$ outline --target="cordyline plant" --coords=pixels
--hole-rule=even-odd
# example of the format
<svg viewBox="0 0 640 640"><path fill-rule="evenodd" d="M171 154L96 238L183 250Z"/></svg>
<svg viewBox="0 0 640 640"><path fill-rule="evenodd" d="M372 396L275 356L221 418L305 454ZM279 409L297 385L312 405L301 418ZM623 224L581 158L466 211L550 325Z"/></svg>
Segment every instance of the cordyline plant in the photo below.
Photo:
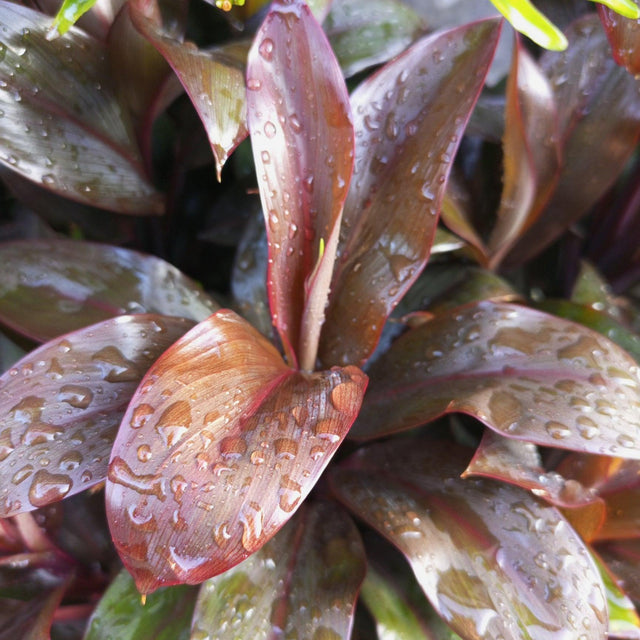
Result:
<svg viewBox="0 0 640 640"><path fill-rule="evenodd" d="M206 5L132 0L121 6L96 5L82 25L55 39L49 14L0 0L0 158L7 208L0 219L0 366L0 639L12 639L399 638L579 639L640 638L640 406L638 280L640 86L639 23L577 1L551 16L564 27L567 51L537 53L518 40L495 64L509 70L504 81L485 86L503 25L495 16L436 30L423 19L438 3L413 8L396 0L314 2L313 11L301 0L278 0L256 15L238 10L227 22ZM219 293L222 306L167 261L134 248L169 257Z"/></svg>

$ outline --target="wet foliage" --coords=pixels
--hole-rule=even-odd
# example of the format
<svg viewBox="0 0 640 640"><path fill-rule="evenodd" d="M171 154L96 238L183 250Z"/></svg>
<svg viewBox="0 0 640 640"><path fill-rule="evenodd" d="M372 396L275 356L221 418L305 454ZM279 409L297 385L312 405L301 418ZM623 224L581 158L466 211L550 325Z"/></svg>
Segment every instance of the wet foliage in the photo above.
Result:
<svg viewBox="0 0 640 640"><path fill-rule="evenodd" d="M363 639L640 640L640 218L638 138L640 134L640 27L634 2L496 2L516 27L555 51L543 51L473 1L377 0L203 2L198 0L38 3L0 1L0 450L0 640Z"/></svg>

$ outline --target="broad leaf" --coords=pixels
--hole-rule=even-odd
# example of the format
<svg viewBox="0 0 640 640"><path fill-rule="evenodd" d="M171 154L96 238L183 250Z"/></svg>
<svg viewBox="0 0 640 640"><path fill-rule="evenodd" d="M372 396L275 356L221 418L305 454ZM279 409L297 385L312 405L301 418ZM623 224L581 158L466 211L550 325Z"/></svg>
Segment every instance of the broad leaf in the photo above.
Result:
<svg viewBox="0 0 640 640"><path fill-rule="evenodd" d="M218 179L229 155L247 135L244 73L247 45L243 43L234 43L211 50L200 50L193 43L183 42L164 30L157 17L148 15L148 4L142 0L137 0L129 5L130 15L135 26L163 56L172 67L191 99L203 123L216 160Z"/></svg>
<svg viewBox="0 0 640 640"><path fill-rule="evenodd" d="M332 4L331 10L323 25L332 47L346 77L351 76L368 67L386 62L409 46L415 39L426 31L426 26L418 15L409 7L398 0L370 0L366 3L356 0L342 0Z"/></svg>
<svg viewBox="0 0 640 640"><path fill-rule="evenodd" d="M105 48L101 43L80 31L72 29L63 37L53 40L46 39L50 17L4 0L0 5L0 22L2 29L0 40L0 112L0 162L8 168L67 198L123 213L146 214L161 213L164 206L159 195L147 180L131 130L111 89Z"/></svg>
<svg viewBox="0 0 640 640"><path fill-rule="evenodd" d="M492 232L489 242L490 259L489 266L494 269L527 228L532 224L548 199L557 180L560 162L555 100L550 84L535 62L518 41L516 47L511 71L507 85L507 97L503 143L504 168L502 196L495 227Z"/></svg>
<svg viewBox="0 0 640 640"><path fill-rule="evenodd" d="M510 253L508 263L522 263L558 238L560 234L587 212L619 176L628 158L635 149L640 129L640 82L615 63L611 56L609 45L596 16L589 15L576 22L568 32L570 48L562 54L545 53L539 63L552 84L558 108L563 162L557 186L551 199L541 214Z"/></svg>
<svg viewBox="0 0 640 640"><path fill-rule="evenodd" d="M480 302L437 316L431 321L403 335L370 369L371 386L351 434L357 438L370 438L420 425L449 412L465 412L506 436L549 446L636 459L640 459L640 440L638 416L640 405L640 384L638 368L630 356L604 337L581 326L525 307L503 303Z"/></svg>
<svg viewBox="0 0 640 640"><path fill-rule="evenodd" d="M217 309L218 305L202 291L198 285L187 278L177 269L161 259L117 247L65 240L43 240L0 244L0 263L5 266L0 276L0 321L17 332L42 342L111 317L127 313L157 313L162 315L183 317L199 321L207 317Z"/></svg>
<svg viewBox="0 0 640 640"><path fill-rule="evenodd" d="M345 511L330 503L316 503L299 511L278 534L250 558L223 574L205 582L201 589L193 619L192 640L223 637L229 628L237 637L264 640L280 637L319 638L333 639L349 637L357 594L366 570L364 549L355 525Z"/></svg>
<svg viewBox="0 0 640 640"><path fill-rule="evenodd" d="M550 299L544 301L539 305L542 310L583 325L603 335L629 353L640 364L640 336L607 314L591 307L559 299Z"/></svg>
<svg viewBox="0 0 640 640"><path fill-rule="evenodd" d="M150 370L129 405L113 448L107 485L107 510L114 543L141 592L150 592L162 584L197 583L229 569L260 548L284 525L312 488L349 429L360 406L367 378L355 366L312 374L299 373L287 367L276 349L245 321L231 311L222 310L197 326L160 358Z"/></svg>
<svg viewBox="0 0 640 640"><path fill-rule="evenodd" d="M511 483L529 491L555 505L563 507L576 507L599 502L603 511L605 505L598 497L575 480L565 478L557 472L545 472L536 446L531 443L502 437L492 431L486 430L480 445L476 451L473 458L463 473L463 477L481 476Z"/></svg>
<svg viewBox="0 0 640 640"><path fill-rule="evenodd" d="M360 517L386 537L406 555L424 592L439 613L455 631L468 640L492 638L544 640L571 629L571 634L585 633L594 638L604 637L607 629L607 612L604 590L599 574L583 543L557 510L519 488L487 480L463 480L459 478L469 452L457 449L452 443L427 440L403 439L363 449L331 475L332 487L342 501Z"/></svg>
<svg viewBox="0 0 640 640"><path fill-rule="evenodd" d="M637 17L632 20L618 15L613 11L605 7L599 7L599 14L612 48L613 55L617 63L625 67L631 74L636 75L640 72L640 21Z"/></svg>
<svg viewBox="0 0 640 640"><path fill-rule="evenodd" d="M151 315L117 317L53 340L30 353L0 377L0 518L37 508L79 492L105 479L108 460L118 425L131 398L143 375L155 359L193 325L187 320Z"/></svg>
<svg viewBox="0 0 640 640"><path fill-rule="evenodd" d="M268 286L272 316L291 364L299 358L304 370L314 369L318 335L324 317L324 310L337 244L343 205L352 173L354 137L347 91L338 63L321 29L302 0L294 0L291 4L276 2L256 36L250 53L247 74L248 119L269 244Z"/></svg>
<svg viewBox="0 0 640 640"><path fill-rule="evenodd" d="M372 353L388 316L418 275L428 259L448 175L465 125L482 85L498 39L499 23L490 19L424 38L358 86L351 98L356 130L356 161L353 178L345 207L339 254L333 278L327 320L321 337L320 358L325 365L364 362Z"/></svg>
<svg viewBox="0 0 640 640"><path fill-rule="evenodd" d="M98 604L88 623L84 640L110 640L114 638L121 640L188 640L191 617L197 595L197 589L185 586L177 586L159 590L147 597L144 606L140 600L140 595L131 576L123 569L113 581Z"/></svg>

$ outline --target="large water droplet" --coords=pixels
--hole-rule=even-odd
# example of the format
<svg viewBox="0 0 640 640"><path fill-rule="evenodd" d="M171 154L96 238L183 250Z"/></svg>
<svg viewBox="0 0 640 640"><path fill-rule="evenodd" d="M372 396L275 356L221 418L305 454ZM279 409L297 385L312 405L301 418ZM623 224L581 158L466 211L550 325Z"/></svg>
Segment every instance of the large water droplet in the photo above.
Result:
<svg viewBox="0 0 640 640"><path fill-rule="evenodd" d="M76 451L68 451L60 457L58 465L61 470L67 472L73 471L79 467L83 460L83 457L80 452Z"/></svg>
<svg viewBox="0 0 640 640"><path fill-rule="evenodd" d="M339 423L340 422L328 419L321 420L316 423L313 429L315 435L320 438L325 439L332 443L337 443L340 439L340 434Z"/></svg>
<svg viewBox="0 0 640 640"><path fill-rule="evenodd" d="M144 403L137 406L133 411L131 416L130 425L131 428L136 429L142 428L149 418L154 412L154 408L148 404Z"/></svg>
<svg viewBox="0 0 640 640"><path fill-rule="evenodd" d="M126 358L119 349L113 346L107 346L92 356L92 360L98 363L101 367L103 371L103 378L109 382L131 382L138 381L141 376L136 364Z"/></svg>
<svg viewBox="0 0 640 640"><path fill-rule="evenodd" d="M166 480L162 477L151 474L138 474L134 473L127 463L121 457L115 457L110 464L108 474L108 479L112 482L129 488L140 494L154 495L163 502L166 498Z"/></svg>
<svg viewBox="0 0 640 640"><path fill-rule="evenodd" d="M330 393L331 402L336 410L342 413L350 413L353 409L353 402L359 397L358 390L358 386L353 382L343 382L334 387Z"/></svg>
<svg viewBox="0 0 640 640"><path fill-rule="evenodd" d="M269 38L264 38L260 44L258 48L259 53L262 58L266 61L271 62L273 58L273 54L275 46L273 40Z"/></svg>
<svg viewBox="0 0 640 640"><path fill-rule="evenodd" d="M93 398L93 393L89 388L78 385L69 384L61 387L60 391L57 396L59 400L79 409L86 409L90 404Z"/></svg>
<svg viewBox="0 0 640 640"><path fill-rule="evenodd" d="M68 494L73 484L71 479L68 475L60 474L52 474L44 470L40 470L34 475L29 492L29 500L34 507L41 507L61 499Z"/></svg>
<svg viewBox="0 0 640 640"><path fill-rule="evenodd" d="M243 530L241 541L244 548L249 552L253 552L261 546L262 541L264 514L260 505L256 502L251 502L243 509L240 520Z"/></svg>
<svg viewBox="0 0 640 640"><path fill-rule="evenodd" d="M302 488L300 484L290 478L290 476L283 476L280 483L279 498L279 505L282 510L289 513L295 509L298 505L300 503Z"/></svg>
<svg viewBox="0 0 640 640"><path fill-rule="evenodd" d="M182 400L171 404L162 414L156 425L156 430L162 438L166 447L172 447L179 441L189 428L192 422L190 404L186 401Z"/></svg>
<svg viewBox="0 0 640 640"><path fill-rule="evenodd" d="M298 444L293 440L289 438L280 438L275 441L274 445L275 447L276 457L281 459L292 460L297 456L298 450Z"/></svg>

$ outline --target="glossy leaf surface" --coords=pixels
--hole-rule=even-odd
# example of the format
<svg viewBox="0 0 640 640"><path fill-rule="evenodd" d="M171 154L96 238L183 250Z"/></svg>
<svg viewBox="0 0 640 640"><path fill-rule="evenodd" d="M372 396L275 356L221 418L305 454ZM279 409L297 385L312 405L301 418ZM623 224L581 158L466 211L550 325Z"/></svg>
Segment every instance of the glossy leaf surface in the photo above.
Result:
<svg viewBox="0 0 640 640"><path fill-rule="evenodd" d="M139 1L130 4L131 19L136 27L162 55L172 67L191 99L203 123L216 160L218 179L229 155L247 135L244 73L247 49L247 45L243 43L234 43L211 50L199 50L193 43L183 42L164 30L157 20L144 13L145 2Z"/></svg>
<svg viewBox="0 0 640 640"><path fill-rule="evenodd" d="M248 119L269 244L268 288L273 321L279 332L289 360L294 363L294 354L301 358L305 369L312 369L316 361L308 362L306 341L311 328L316 334L323 319L312 316L323 315L336 248L343 205L353 168L354 135L351 120L348 94L339 65L320 27L302 0L295 0L290 4L276 2L257 35L249 55L247 74Z"/></svg>
<svg viewBox="0 0 640 640"><path fill-rule="evenodd" d="M502 196L496 223L489 241L490 267L495 268L527 227L531 225L549 197L557 179L560 164L559 141L554 95L550 84L534 60L518 42L516 46L512 67L507 86L507 97L503 143L504 168Z"/></svg>
<svg viewBox="0 0 640 640"><path fill-rule="evenodd" d="M0 377L0 518L34 509L77 493L105 479L108 461L117 428L128 404L143 375L156 358L192 326L190 321L153 315L119 316L56 339L30 353Z"/></svg>
<svg viewBox="0 0 640 640"><path fill-rule="evenodd" d="M587 15L575 23L568 32L571 47L563 54L545 53L540 60L540 65L552 84L558 108L563 164L555 191L544 210L510 254L508 263L521 263L537 253L556 239L564 231L587 212L619 176L628 158L635 148L640 129L640 83L623 68L619 67L612 58L609 45L596 16Z"/></svg>
<svg viewBox="0 0 640 640"><path fill-rule="evenodd" d="M207 581L202 586L193 619L191 639L223 638L230 628L237 637L264 640L281 637L337 639L349 637L357 594L366 570L364 550L358 531L349 516L333 503L316 503L302 508L279 533L250 558L223 574Z"/></svg>
<svg viewBox="0 0 640 640"><path fill-rule="evenodd" d="M126 570L122 570L113 581L98 604L88 623L84 640L110 640L114 638L121 640L188 640L191 617L197 596L197 590L187 586L176 586L159 590L147 597L144 606L140 600L140 596L133 580Z"/></svg>
<svg viewBox="0 0 640 640"><path fill-rule="evenodd" d="M599 502L603 511L604 505L594 492L587 489L575 480L565 478L557 472L545 472L536 446L531 443L502 437L490 430L486 430L481 443L464 473L463 477L481 476L511 483L529 491L555 505L570 508Z"/></svg>
<svg viewBox="0 0 640 640"><path fill-rule="evenodd" d="M320 358L324 364L362 363L374 350L387 317L423 268L429 255L447 179L462 132L481 88L497 42L500 27L495 19L472 24L425 38L358 86L351 97L356 131L356 161L353 178L345 207L339 254L333 278L331 298L321 339Z"/></svg>
<svg viewBox="0 0 640 640"><path fill-rule="evenodd" d="M607 612L604 590L599 574L584 545L559 512L520 488L485 480L463 480L459 478L469 452L459 450L452 443L410 439L365 448L332 474L332 487L342 501L401 550L409 561L420 585L435 608L454 630L467 640L492 638L544 640L563 636L569 629L577 638L581 632L595 638L604 637L607 626Z"/></svg>
<svg viewBox="0 0 640 640"><path fill-rule="evenodd" d="M4 0L0 6L0 22L3 32L0 42L0 108L3 115L0 121L0 162L8 168L65 197L99 207L129 214L155 214L163 212L162 199L145 177L139 154L127 121L110 87L104 45L80 31L72 29L64 36L54 40L46 40L50 17Z"/></svg>
<svg viewBox="0 0 640 640"><path fill-rule="evenodd" d="M169 316L184 317L198 321L203 320L220 307L194 283L173 266L158 258L118 247L65 240L43 240L0 244L0 262L5 267L0 274L0 321L17 332L39 341L45 341L114 316L126 313L156 313Z"/></svg>
<svg viewBox="0 0 640 640"><path fill-rule="evenodd" d="M525 307L503 303L480 302L437 316L431 321L401 336L370 369L371 386L351 434L355 438L370 438L420 425L448 412L468 413L503 435L544 445L636 459L640 458L638 411L640 404L638 369L631 357L604 337L581 326Z"/></svg>
<svg viewBox="0 0 640 640"><path fill-rule="evenodd" d="M409 6L397 0L371 0L365 4L356 0L342 0L332 4L331 11L322 25L346 77L351 76L368 67L386 62L403 51L420 35L425 32L426 28L421 19Z"/></svg>
<svg viewBox="0 0 640 640"><path fill-rule="evenodd" d="M632 20L619 15L610 9L605 7L599 7L599 14L607 35L608 39L611 45L614 58L618 63L626 68L631 74L636 75L640 72L640 22L637 18Z"/></svg>
<svg viewBox="0 0 640 640"><path fill-rule="evenodd" d="M128 407L113 449L107 485L107 510L114 543L141 591L146 593L164 584L197 583L230 569L259 548L285 524L307 495L343 439L358 412L367 379L355 366L307 375L289 369L273 346L245 321L231 311L222 311L201 323L162 356L149 371Z"/></svg>

